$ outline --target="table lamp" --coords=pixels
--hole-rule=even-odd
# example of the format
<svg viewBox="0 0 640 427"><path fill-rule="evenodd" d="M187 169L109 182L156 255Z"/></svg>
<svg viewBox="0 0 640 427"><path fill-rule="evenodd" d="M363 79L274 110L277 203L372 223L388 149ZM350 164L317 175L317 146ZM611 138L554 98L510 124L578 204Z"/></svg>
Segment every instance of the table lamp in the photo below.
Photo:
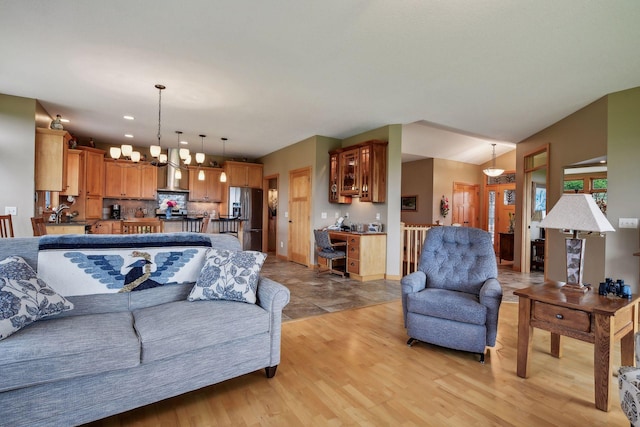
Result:
<svg viewBox="0 0 640 427"><path fill-rule="evenodd" d="M565 243L566 255L566 268L567 280L562 289L585 292L589 289L582 282L583 273L585 238L578 238L578 232L593 232L602 233L608 231L615 231L602 212L591 195L582 193L580 194L564 194L541 222L539 227L547 229L571 230L573 236L567 238Z"/></svg>

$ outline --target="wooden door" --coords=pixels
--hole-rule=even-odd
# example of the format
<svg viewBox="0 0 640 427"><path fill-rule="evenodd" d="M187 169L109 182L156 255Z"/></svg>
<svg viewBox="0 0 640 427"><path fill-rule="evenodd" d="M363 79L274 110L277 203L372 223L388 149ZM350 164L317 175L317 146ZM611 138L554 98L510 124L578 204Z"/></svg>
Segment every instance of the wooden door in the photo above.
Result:
<svg viewBox="0 0 640 427"><path fill-rule="evenodd" d="M288 255L289 260L307 266L311 265L309 260L311 235L310 224L311 174L311 168L304 168L289 172L289 222Z"/></svg>
<svg viewBox="0 0 640 427"><path fill-rule="evenodd" d="M478 207L479 199L479 186L475 184L454 183L452 206L452 224L460 224L466 227L472 227L477 228L479 223L479 211Z"/></svg>

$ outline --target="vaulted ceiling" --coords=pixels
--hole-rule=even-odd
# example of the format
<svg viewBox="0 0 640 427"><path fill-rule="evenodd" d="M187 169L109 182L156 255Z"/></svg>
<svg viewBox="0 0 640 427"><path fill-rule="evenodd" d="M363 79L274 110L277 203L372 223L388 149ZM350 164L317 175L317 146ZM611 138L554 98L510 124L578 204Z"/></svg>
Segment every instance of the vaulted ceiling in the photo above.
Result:
<svg viewBox="0 0 640 427"><path fill-rule="evenodd" d="M328 0L220 1L115 0L104 2L61 0L54 2L39 0L20 1L0 0L0 93L38 99L50 114L60 114L71 121L65 127L80 137L110 143L125 143L125 132L134 135L128 142L145 147L156 142L158 123L158 92L154 87L158 82L167 86L162 95L162 146L177 146L176 130L181 130L194 149L201 146L200 134L206 134L205 151L213 154L222 152L221 137L228 137L227 155L256 158L316 134L342 138L388 124L404 124L406 136L405 158L436 157L478 163L490 160L492 142L497 142L498 154L513 149L512 145L608 93L640 86L640 60L637 44L640 39L640 1L588 2L581 0L493 1L473 2L457 0L439 1ZM124 114L136 117L133 121L123 120Z"/></svg>

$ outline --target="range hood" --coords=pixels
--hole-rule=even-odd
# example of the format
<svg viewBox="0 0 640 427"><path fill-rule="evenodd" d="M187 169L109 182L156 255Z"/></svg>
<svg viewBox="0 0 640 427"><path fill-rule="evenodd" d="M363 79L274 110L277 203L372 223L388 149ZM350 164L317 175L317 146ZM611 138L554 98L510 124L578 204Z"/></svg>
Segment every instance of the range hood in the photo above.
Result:
<svg viewBox="0 0 640 427"><path fill-rule="evenodd" d="M163 173L166 169L166 186L162 188L158 188L158 192L177 192L184 193L190 191L186 189L180 188L180 181L188 179L186 176L187 172L183 170L183 178L180 180L175 180L175 175L176 167L173 165L179 165L180 163L179 150L171 148L168 151L168 163L165 168L163 167L159 169L159 173Z"/></svg>

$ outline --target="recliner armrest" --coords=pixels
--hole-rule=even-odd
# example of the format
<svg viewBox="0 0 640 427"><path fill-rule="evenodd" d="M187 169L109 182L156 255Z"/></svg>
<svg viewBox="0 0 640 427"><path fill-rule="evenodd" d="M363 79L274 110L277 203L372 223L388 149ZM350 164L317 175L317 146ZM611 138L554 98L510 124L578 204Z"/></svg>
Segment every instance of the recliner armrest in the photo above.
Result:
<svg viewBox="0 0 640 427"><path fill-rule="evenodd" d="M415 271L401 278L402 293L405 294L417 292L422 290L426 288L426 276L424 272L420 271Z"/></svg>
<svg viewBox="0 0 640 427"><path fill-rule="evenodd" d="M496 298L501 300L502 296L502 289L498 280L494 278L491 278L486 280L480 290L479 294L480 302L485 305L482 301L486 298Z"/></svg>

